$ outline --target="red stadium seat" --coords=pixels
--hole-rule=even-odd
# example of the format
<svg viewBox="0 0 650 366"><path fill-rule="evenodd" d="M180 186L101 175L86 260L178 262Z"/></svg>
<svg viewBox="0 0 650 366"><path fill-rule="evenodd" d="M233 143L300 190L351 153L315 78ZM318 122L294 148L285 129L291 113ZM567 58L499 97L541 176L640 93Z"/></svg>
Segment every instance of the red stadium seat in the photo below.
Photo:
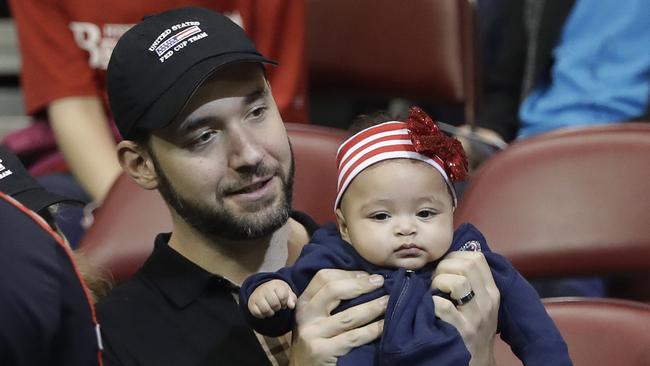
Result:
<svg viewBox="0 0 650 366"><path fill-rule="evenodd" d="M554 132L514 144L488 161L471 179L455 214L455 223L471 222L481 229L493 249L509 258L525 276L536 277L641 272L646 280L650 267L650 123L627 123Z"/></svg>
<svg viewBox="0 0 650 366"><path fill-rule="evenodd" d="M465 120L470 123L474 120L476 100L477 61L475 20L473 2L469 0L434 0L412 1L377 0L306 0L306 41L311 90L327 90L416 99L438 104L464 105Z"/></svg>
<svg viewBox="0 0 650 366"><path fill-rule="evenodd" d="M148 191L139 187L126 175L122 174L113 185L102 206L96 213L94 222L82 239L80 247L92 265L109 273L117 283L129 278L142 264L152 250L154 238L157 233L171 231L171 220L168 210L157 191ZM293 205L295 209L308 213L319 223L334 220L333 205L336 193L336 174L335 157L338 146L348 135L345 131L311 125L286 123L286 127L295 156L296 170Z"/></svg>
<svg viewBox="0 0 650 366"><path fill-rule="evenodd" d="M170 232L172 227L170 214L158 192L145 190L136 185L129 176L123 173L118 178L107 195L102 205L95 213L94 221L81 240L80 249L87 259L90 265L111 276L114 281L118 283L127 279L142 265L153 249L155 235L161 232Z"/></svg>
<svg viewBox="0 0 650 366"><path fill-rule="evenodd" d="M333 207L336 195L337 172L336 161L336 153L339 146L348 136L347 132L342 130L311 125L295 124L287 124L287 131L291 141L296 163L296 169L293 200L293 206L295 210L306 212L320 224L335 220Z"/></svg>
<svg viewBox="0 0 650 366"><path fill-rule="evenodd" d="M609 366L613 365L638 366L645 366L650 365L650 305L629 301L609 299L581 299L577 298L569 299L556 298L544 300L544 304L549 314L558 327L568 346L570 356L575 366ZM520 361L514 356L507 345L498 338L495 342L495 358L499 366L521 365Z"/></svg>

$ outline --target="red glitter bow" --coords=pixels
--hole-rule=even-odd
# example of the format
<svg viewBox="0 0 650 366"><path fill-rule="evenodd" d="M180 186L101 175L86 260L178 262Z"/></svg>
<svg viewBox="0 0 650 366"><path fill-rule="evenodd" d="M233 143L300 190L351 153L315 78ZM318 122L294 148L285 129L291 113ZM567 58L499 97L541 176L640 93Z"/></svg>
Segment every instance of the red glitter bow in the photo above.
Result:
<svg viewBox="0 0 650 366"><path fill-rule="evenodd" d="M432 158L436 156L443 161L445 170L451 181L455 182L464 180L468 174L468 160L461 144L457 139L448 136L442 132L434 121L419 107L414 106L409 109L409 115L405 122L415 149L419 153Z"/></svg>

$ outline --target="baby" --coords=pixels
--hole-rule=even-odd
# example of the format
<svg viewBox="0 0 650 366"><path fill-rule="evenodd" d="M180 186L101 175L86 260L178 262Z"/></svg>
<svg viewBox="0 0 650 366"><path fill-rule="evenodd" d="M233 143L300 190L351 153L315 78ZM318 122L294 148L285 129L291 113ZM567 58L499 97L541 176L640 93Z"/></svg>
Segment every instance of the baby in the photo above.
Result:
<svg viewBox="0 0 650 366"><path fill-rule="evenodd" d="M449 296L431 288L431 277L438 262L450 251L465 250L482 251L488 261L501 296L498 329L517 355L527 365L540 364L571 365L565 344L555 325L546 313L535 291L504 258L490 251L482 234L470 224L465 224L453 231L453 213L458 200L452 182L464 179L467 174L467 160L459 142L443 134L432 120L419 108L413 107L407 120L382 123L365 129L344 142L337 153L338 175L338 188L335 206L338 229L332 226L318 230L293 266L284 268L275 273L259 273L248 278L240 291L240 304L249 322L259 332L273 337L291 331L297 298L318 270L325 268L357 270L383 275L385 279L383 288L340 305L333 313L386 294L390 295L381 340L355 349L337 361L339 365L405 364L410 365L454 365L469 364L470 356L457 330L451 325L435 317L432 295L444 296L460 307L472 301L474 294L468 281L459 281L458 288Z"/></svg>

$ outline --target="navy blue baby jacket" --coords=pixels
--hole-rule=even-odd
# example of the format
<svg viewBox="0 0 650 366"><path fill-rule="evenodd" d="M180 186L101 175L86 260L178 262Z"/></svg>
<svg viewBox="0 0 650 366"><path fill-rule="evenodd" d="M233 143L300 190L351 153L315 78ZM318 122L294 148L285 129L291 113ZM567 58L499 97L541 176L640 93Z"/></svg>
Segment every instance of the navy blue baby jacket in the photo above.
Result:
<svg viewBox="0 0 650 366"><path fill-rule="evenodd" d="M283 268L274 273L259 273L247 278L240 291L240 305L248 321L257 332L270 336L279 336L292 330L294 323L294 311L288 309L277 312L272 318L256 319L248 310L248 299L257 286L272 279L279 279L287 282L299 297L317 271L324 268L335 268L349 270L363 270L373 274L382 274L385 278L384 287L352 300L342 302L334 313L389 293L389 301L385 319L383 335L379 340L353 350L338 360L338 365L467 365L471 357L455 327L435 317L434 306L431 296L440 292L430 290L432 274L438 260L415 272L406 270L379 267L368 262L359 255L350 244L342 240L335 225L328 225L315 232L310 243L306 245L293 266ZM516 356L526 365L571 365L566 345L555 325L546 312L536 292L531 286L504 257L490 251L482 234L472 224L463 224L455 232L449 251L468 250L479 250L484 253L501 296L497 330L504 341L508 343Z"/></svg>

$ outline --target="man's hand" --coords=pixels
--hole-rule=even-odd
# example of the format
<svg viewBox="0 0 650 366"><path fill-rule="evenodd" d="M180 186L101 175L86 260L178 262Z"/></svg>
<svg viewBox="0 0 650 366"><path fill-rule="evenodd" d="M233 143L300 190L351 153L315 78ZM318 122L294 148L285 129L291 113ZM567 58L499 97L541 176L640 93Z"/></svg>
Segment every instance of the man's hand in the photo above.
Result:
<svg viewBox="0 0 650 366"><path fill-rule="evenodd" d="M476 252L452 252L440 262L433 276L432 287L451 294L451 298L458 299L471 290L476 295L465 304L457 306L450 301L438 296L433 296L436 316L456 327L472 357L470 365L474 366L495 365L493 350L493 344L496 333L500 294L496 286L489 267L482 253Z"/></svg>
<svg viewBox="0 0 650 366"><path fill-rule="evenodd" d="M329 314L337 307L342 300L352 299L381 287L383 283L383 277L379 275L370 276L364 272L323 269L318 272L298 300L296 311L296 328L293 334L293 344L291 354L291 365L295 366L314 365L335 365L338 357L345 355L353 348L369 343L376 339L383 333L383 320L373 321L385 312L388 301L388 295L348 309L334 315Z"/></svg>

